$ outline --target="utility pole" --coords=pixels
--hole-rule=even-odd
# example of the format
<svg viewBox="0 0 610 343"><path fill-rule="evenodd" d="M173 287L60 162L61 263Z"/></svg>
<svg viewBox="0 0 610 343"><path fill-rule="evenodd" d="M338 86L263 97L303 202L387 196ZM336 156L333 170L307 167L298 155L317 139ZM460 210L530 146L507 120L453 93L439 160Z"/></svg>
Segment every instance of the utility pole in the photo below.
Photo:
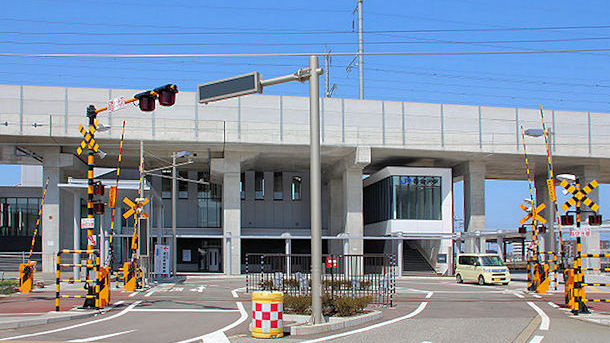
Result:
<svg viewBox="0 0 610 343"><path fill-rule="evenodd" d="M358 14L358 56L359 78L359 99L364 99L364 77L363 62L364 64L363 57L363 25L362 8L363 0L358 0L358 8L357 6Z"/></svg>
<svg viewBox="0 0 610 343"><path fill-rule="evenodd" d="M176 250L177 246L176 231L176 208L177 204L176 200L177 194L176 156L176 152L173 152L172 155L172 243L171 247L172 255L172 276L176 276L177 260L176 262L177 255Z"/></svg>
<svg viewBox="0 0 610 343"><path fill-rule="evenodd" d="M321 279L322 249L321 226L321 172L320 149L319 86L318 63L318 56L310 56L309 61L310 79L309 77L310 100L310 166L311 218L311 263L312 311L311 320L312 324L317 324L324 323L324 319L322 315L322 284Z"/></svg>

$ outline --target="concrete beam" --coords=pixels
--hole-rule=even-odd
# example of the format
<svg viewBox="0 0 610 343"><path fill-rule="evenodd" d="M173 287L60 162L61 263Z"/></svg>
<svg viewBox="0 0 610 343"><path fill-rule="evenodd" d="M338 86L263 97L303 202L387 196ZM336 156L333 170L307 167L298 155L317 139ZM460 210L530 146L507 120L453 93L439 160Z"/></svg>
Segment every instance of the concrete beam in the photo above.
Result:
<svg viewBox="0 0 610 343"><path fill-rule="evenodd" d="M485 229L485 163L477 161L471 161L463 164L462 167L464 178L464 227L466 232L481 231ZM467 239L465 243L466 252L475 252L478 248L479 252L483 244L475 245L475 239Z"/></svg>

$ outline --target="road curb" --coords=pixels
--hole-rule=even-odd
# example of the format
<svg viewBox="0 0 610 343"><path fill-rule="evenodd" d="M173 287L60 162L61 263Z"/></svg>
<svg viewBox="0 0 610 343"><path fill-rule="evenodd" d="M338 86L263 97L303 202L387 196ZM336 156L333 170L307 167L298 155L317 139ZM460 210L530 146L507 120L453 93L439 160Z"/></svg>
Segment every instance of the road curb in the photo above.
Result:
<svg viewBox="0 0 610 343"><path fill-rule="evenodd" d="M57 316L46 318L24 319L2 322L0 320L0 330L5 329L14 329L34 326L60 322L65 321L85 318L93 316L101 312L95 311L96 312L80 313L76 313L68 315Z"/></svg>
<svg viewBox="0 0 610 343"><path fill-rule="evenodd" d="M383 315L381 311L372 311L372 312L353 317L341 318L337 321L314 325L300 324L287 327L289 330L291 336L298 336L318 334L351 327L382 318Z"/></svg>
<svg viewBox="0 0 610 343"><path fill-rule="evenodd" d="M522 331L512 342L513 343L524 343L529 342L529 341L531 337L538 328L542 320L540 316L536 315L530 322Z"/></svg>

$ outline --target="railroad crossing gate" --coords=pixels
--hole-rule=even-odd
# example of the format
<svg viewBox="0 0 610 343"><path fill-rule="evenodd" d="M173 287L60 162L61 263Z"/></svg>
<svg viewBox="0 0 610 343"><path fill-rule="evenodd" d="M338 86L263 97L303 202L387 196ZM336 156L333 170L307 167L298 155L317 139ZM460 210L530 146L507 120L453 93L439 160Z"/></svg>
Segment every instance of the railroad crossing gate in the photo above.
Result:
<svg viewBox="0 0 610 343"><path fill-rule="evenodd" d="M573 206L579 201L589 207L592 211L597 212L600 206L586 196L591 192L591 191L599 186L598 182L595 180L591 181L588 185L579 190L575 187L565 180L562 180L561 186L574 196L571 198L561 206L562 210L566 211Z"/></svg>
<svg viewBox="0 0 610 343"><path fill-rule="evenodd" d="M82 136L83 136L83 140L81 141L80 145L77 149L77 155L81 155L85 148L89 148L96 152L99 150L99 146L93 137L93 135L99 126L99 122L95 119L94 124L95 125L89 126L89 130L85 130L83 126L79 124L79 130Z"/></svg>
<svg viewBox="0 0 610 343"><path fill-rule="evenodd" d="M522 225L526 222L531 218L535 221L542 223L540 224L544 224L548 221L547 220L539 215L540 212L546 208L546 204L542 203L537 207L535 209L532 205L531 209L522 204L520 204L520 208L528 214L520 220L520 224Z"/></svg>

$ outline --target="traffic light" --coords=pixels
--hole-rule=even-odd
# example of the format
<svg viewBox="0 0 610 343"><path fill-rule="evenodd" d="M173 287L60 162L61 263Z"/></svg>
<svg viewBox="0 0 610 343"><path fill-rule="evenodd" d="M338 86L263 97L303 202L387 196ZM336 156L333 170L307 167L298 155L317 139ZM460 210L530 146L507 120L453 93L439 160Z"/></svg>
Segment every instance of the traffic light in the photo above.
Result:
<svg viewBox="0 0 610 343"><path fill-rule="evenodd" d="M176 93L178 93L178 89L176 85L172 84L168 84L157 88L153 91L158 94L159 101L160 105L165 106L170 106L174 105L176 97Z"/></svg>
<svg viewBox="0 0 610 343"><path fill-rule="evenodd" d="M560 219L561 219L561 225L569 226L574 225L574 216L570 215L562 215Z"/></svg>
<svg viewBox="0 0 610 343"><path fill-rule="evenodd" d="M104 214L105 211L105 207L104 203L98 202L96 203L94 203L94 210L96 214Z"/></svg>
<svg viewBox="0 0 610 343"><path fill-rule="evenodd" d="M104 185L100 182L96 182L94 185L94 194L97 195L103 196L104 194Z"/></svg>
<svg viewBox="0 0 610 343"><path fill-rule="evenodd" d="M602 216L600 215L591 215L588 217L588 221L589 225L594 226L598 226L602 225Z"/></svg>
<svg viewBox="0 0 610 343"><path fill-rule="evenodd" d="M524 226L522 226L518 228L518 232L521 234L525 234L526 232L526 227Z"/></svg>

